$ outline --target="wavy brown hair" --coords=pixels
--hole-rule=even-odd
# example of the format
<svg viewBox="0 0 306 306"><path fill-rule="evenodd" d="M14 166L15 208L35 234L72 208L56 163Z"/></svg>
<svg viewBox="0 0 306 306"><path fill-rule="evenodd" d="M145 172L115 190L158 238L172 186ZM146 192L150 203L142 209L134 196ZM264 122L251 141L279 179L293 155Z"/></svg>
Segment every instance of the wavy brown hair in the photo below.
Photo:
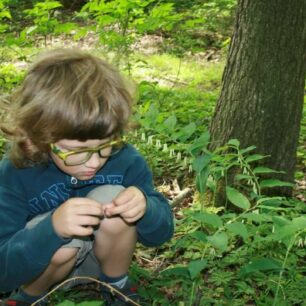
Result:
<svg viewBox="0 0 306 306"><path fill-rule="evenodd" d="M79 51L67 49L58 49L42 53L30 68L21 86L13 93L8 113L5 120L0 126L5 135L14 141L10 153L10 158L16 167L25 167L39 163L43 163L48 160L49 144L64 139L74 139L82 141L90 139L102 139L120 134L126 128L131 109L132 97L119 73L110 65L98 57Z"/></svg>

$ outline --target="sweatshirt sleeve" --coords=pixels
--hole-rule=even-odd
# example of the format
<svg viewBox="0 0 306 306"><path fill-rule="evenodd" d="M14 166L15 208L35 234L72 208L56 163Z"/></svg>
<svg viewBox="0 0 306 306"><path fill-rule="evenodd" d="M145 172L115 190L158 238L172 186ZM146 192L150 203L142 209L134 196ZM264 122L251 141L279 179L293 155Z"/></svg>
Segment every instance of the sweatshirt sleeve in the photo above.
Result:
<svg viewBox="0 0 306 306"><path fill-rule="evenodd" d="M138 241L146 246L160 246L171 238L174 232L173 215L169 204L163 195L155 190L153 184L152 173L149 169L144 159L141 155L138 155L129 168L125 177L124 184L126 187L130 186L134 186L140 189L145 195L147 202L147 206L145 214L137 223L136 225L138 236Z"/></svg>
<svg viewBox="0 0 306 306"><path fill-rule="evenodd" d="M9 186L6 186L2 183L0 187L0 277L0 291L5 292L14 290L29 280L36 277L46 268L55 252L62 244L67 243L55 233L51 221L51 214L31 229L25 227L28 214L27 207L23 195L17 192L17 189L12 190Z"/></svg>

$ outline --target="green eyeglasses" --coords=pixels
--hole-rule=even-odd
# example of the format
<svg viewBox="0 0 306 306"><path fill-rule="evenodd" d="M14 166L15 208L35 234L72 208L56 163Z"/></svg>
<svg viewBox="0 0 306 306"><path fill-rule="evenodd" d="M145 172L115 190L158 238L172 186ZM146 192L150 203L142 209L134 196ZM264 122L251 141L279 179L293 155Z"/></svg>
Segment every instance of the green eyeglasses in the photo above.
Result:
<svg viewBox="0 0 306 306"><path fill-rule="evenodd" d="M125 143L122 139L118 139L105 143L99 146L94 148L86 148L78 150L72 151L62 152L54 143L50 144L51 151L64 161L65 166L75 166L83 164L87 162L91 158L94 153L98 153L101 158L107 158L116 154L119 152ZM111 151L110 149L111 146Z"/></svg>

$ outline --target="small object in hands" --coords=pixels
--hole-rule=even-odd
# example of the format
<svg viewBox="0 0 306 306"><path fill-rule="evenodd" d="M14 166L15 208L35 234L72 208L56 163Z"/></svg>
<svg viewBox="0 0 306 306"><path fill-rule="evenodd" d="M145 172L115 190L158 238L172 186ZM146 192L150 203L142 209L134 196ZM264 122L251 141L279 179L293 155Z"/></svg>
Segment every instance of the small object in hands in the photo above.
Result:
<svg viewBox="0 0 306 306"><path fill-rule="evenodd" d="M103 186L99 186L92 190L87 194L87 198L93 199L94 200L102 204L102 205L111 203L114 198L122 191L126 188L120 185L101 185Z"/></svg>

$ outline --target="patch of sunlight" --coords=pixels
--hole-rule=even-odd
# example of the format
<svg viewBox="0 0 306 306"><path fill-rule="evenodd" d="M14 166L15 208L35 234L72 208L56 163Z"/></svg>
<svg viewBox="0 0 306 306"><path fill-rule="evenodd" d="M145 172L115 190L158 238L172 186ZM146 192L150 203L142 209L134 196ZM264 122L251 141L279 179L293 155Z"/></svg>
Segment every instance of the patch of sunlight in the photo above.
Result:
<svg viewBox="0 0 306 306"><path fill-rule="evenodd" d="M195 60L188 59L181 59L168 54L163 54L146 56L138 54L135 57L135 63L132 69L132 75L137 79L141 80L145 79L148 81L154 81L168 83L185 86L196 86L206 84L204 87L214 86L220 83L224 66L224 62L202 62L200 63Z"/></svg>

